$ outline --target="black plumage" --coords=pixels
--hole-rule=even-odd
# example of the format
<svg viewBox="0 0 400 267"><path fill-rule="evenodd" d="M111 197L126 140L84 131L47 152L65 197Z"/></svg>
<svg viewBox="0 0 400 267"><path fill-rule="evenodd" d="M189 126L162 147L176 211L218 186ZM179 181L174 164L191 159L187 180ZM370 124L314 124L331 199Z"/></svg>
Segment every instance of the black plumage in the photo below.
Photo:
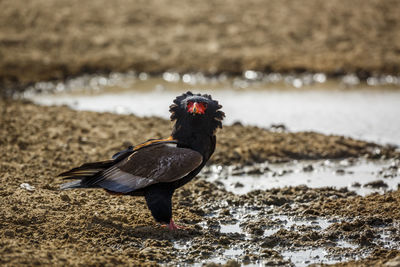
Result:
<svg viewBox="0 0 400 267"><path fill-rule="evenodd" d="M76 179L74 181L61 185L61 189L80 188L103 188L112 193L136 196L144 196L151 212L156 221L167 224L171 230L177 228L172 219L172 196L175 190L193 179L201 170L214 152L216 143L215 133L217 128L222 128L222 121L225 115L219 108L223 107L209 95L201 95L188 92L176 98L170 108L171 120L175 122L171 136L166 139L151 139L141 144L116 153L111 160L91 163L86 163L81 166L60 174L65 179Z"/></svg>

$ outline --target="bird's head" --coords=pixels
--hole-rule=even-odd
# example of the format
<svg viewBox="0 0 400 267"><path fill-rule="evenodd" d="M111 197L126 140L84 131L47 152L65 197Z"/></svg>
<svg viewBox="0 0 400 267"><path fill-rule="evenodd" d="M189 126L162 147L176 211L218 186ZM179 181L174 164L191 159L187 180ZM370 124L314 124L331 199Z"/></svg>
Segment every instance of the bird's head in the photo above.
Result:
<svg viewBox="0 0 400 267"><path fill-rule="evenodd" d="M212 99L211 95L203 94L205 95L198 94L194 94L189 91L175 98L170 108L171 116L171 121L175 120L188 123L207 127L214 132L216 128L222 128L222 121L225 116L224 112L221 111L222 106L217 101Z"/></svg>

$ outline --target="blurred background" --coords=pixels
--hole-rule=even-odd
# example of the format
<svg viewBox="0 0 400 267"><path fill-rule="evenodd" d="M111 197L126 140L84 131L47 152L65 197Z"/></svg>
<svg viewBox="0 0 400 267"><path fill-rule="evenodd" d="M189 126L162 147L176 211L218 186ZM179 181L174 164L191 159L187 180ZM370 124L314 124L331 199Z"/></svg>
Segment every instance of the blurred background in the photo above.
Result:
<svg viewBox="0 0 400 267"><path fill-rule="evenodd" d="M139 1L118 0L110 1L66 1L39 0L35 1L0 1L0 88L3 96L16 96L15 92L40 104L66 104L77 109L160 116L168 119L167 105L178 92L189 90L211 93L223 102L227 115L226 124L238 122L265 127L277 126L294 131L307 130L351 136L381 143L400 144L400 123L398 119L400 98L400 5L398 1L369 0L337 1L312 0L303 2L293 1L232 0L226 1L165 1L161 0Z"/></svg>

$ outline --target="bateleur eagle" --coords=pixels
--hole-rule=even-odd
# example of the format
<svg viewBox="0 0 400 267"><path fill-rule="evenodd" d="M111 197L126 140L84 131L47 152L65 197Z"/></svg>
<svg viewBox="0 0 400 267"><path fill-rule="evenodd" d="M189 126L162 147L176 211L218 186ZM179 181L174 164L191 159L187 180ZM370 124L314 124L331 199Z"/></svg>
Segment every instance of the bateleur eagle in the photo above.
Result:
<svg viewBox="0 0 400 267"><path fill-rule="evenodd" d="M215 150L216 140L215 132L218 128L222 128L222 121L225 115L221 110L221 105L209 95L194 94L189 91L175 98L170 108L171 120L175 122L171 136L165 139L151 139L134 147L130 147L114 155L111 160L90 163L86 163L81 166L59 174L62 178L76 180L61 185L61 189L82 188L102 188L111 193L135 196L144 196L148 207L156 221L167 225L170 230L179 228L172 219L172 196L175 190L192 180L201 170Z"/></svg>

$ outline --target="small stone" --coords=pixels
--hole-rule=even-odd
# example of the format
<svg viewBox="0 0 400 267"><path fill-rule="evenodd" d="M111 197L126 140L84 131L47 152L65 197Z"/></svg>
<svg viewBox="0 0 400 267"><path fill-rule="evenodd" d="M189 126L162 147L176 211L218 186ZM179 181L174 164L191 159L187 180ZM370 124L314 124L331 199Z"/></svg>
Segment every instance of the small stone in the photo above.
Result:
<svg viewBox="0 0 400 267"><path fill-rule="evenodd" d="M238 182L234 184L234 188L243 188L244 186L242 183Z"/></svg>
<svg viewBox="0 0 400 267"><path fill-rule="evenodd" d="M229 245L231 243L229 239L225 236L222 236L219 240L219 244L225 245Z"/></svg>
<svg viewBox="0 0 400 267"><path fill-rule="evenodd" d="M15 232L11 230L6 230L4 233L5 238L6 237L13 238L15 237Z"/></svg>
<svg viewBox="0 0 400 267"><path fill-rule="evenodd" d="M89 144L89 142L87 138L88 137L83 136L79 136L78 139L78 143L81 144Z"/></svg>
<svg viewBox="0 0 400 267"><path fill-rule="evenodd" d="M365 235L361 235L359 239L358 240L359 244L362 246L368 246L372 245L371 239L369 238Z"/></svg>
<svg viewBox="0 0 400 267"><path fill-rule="evenodd" d="M229 209L223 209L221 212L221 214L226 215L230 215L230 213Z"/></svg>
<svg viewBox="0 0 400 267"><path fill-rule="evenodd" d="M303 166L303 171L306 172L312 172L314 169L312 165L308 165L304 167Z"/></svg>
<svg viewBox="0 0 400 267"><path fill-rule="evenodd" d="M336 174L339 175L344 175L345 174L345 170L341 169L337 169L339 170L336 170Z"/></svg>
<svg viewBox="0 0 400 267"><path fill-rule="evenodd" d="M61 200L66 202L70 202L71 200L68 195L64 194L62 195L61 196Z"/></svg>
<svg viewBox="0 0 400 267"><path fill-rule="evenodd" d="M267 237L267 239L266 237L263 243L261 243L261 247L264 248L271 248L277 245L278 242L273 238L271 238Z"/></svg>
<svg viewBox="0 0 400 267"><path fill-rule="evenodd" d="M271 124L271 125L269 129L270 131L275 132L285 132L287 131L287 127L283 124Z"/></svg>
<svg viewBox="0 0 400 267"><path fill-rule="evenodd" d="M304 215L315 215L317 216L321 214L316 210L310 208L305 210L301 213Z"/></svg>
<svg viewBox="0 0 400 267"><path fill-rule="evenodd" d="M389 186L382 180L375 180L377 181L373 181L363 185L365 186L363 187L378 188L386 188Z"/></svg>
<svg viewBox="0 0 400 267"><path fill-rule="evenodd" d="M22 183L21 185L20 183L20 188L24 189L30 192L31 192L35 191L35 187L30 185L31 184L26 183Z"/></svg>
<svg viewBox="0 0 400 267"><path fill-rule="evenodd" d="M227 267L240 267L240 265L237 261L233 260L228 260L225 264L224 266Z"/></svg>
<svg viewBox="0 0 400 267"><path fill-rule="evenodd" d="M249 255L245 255L241 257L243 261L247 261L246 262L250 261L250 256Z"/></svg>
<svg viewBox="0 0 400 267"><path fill-rule="evenodd" d="M239 169L237 170L233 170L231 173L231 175L235 176L239 176L245 174L245 171L243 169Z"/></svg>
<svg viewBox="0 0 400 267"><path fill-rule="evenodd" d="M263 171L261 167L259 166L248 166L250 167L245 167L245 173L251 175L259 175L263 174Z"/></svg>

